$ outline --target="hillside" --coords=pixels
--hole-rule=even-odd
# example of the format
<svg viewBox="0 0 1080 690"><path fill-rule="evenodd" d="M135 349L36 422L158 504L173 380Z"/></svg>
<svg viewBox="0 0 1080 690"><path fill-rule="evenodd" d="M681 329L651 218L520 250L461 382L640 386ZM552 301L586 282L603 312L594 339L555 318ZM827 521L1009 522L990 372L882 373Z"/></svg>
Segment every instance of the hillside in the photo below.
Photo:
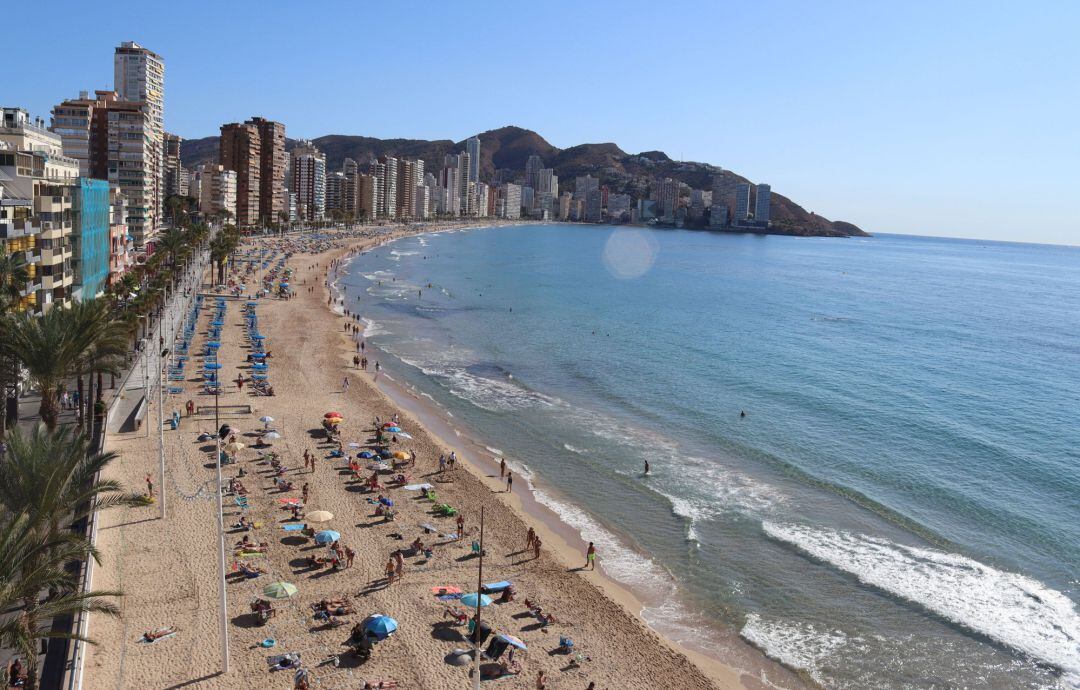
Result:
<svg viewBox="0 0 1080 690"><path fill-rule="evenodd" d="M481 140L481 178L490 180L498 170L507 170L514 176L522 176L529 155L540 155L545 165L556 169L563 192L571 189L574 176L589 174L597 177L613 191L643 197L647 195L650 182L658 178L670 177L698 189L711 189L714 176L721 174L743 182L748 180L734 173L708 164L674 160L659 150L630 155L613 143L592 143L561 149L552 145L536 132L515 126L508 126L478 134ZM428 170L440 169L445 154L464 150L464 142L445 140L383 139L348 135L326 135L313 140L316 146L327 155L327 170L340 170L345 158L351 158L363 165L380 155L423 159ZM849 236L867 234L853 224L842 221L832 221L808 211L790 199L774 191L771 204L773 231L784 234ZM183 164L189 168L205 163L217 163L218 136L198 139L185 140L180 148ZM286 145L289 150L296 144L295 140L288 139Z"/></svg>

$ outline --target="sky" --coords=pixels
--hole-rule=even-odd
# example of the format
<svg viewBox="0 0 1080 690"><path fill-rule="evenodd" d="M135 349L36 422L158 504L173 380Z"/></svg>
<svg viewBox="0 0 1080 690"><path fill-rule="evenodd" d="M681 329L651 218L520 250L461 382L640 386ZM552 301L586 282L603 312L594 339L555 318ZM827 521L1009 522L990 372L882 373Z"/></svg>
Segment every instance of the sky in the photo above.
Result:
<svg viewBox="0 0 1080 690"><path fill-rule="evenodd" d="M4 10L7 27L33 27L15 35L23 49L5 51L0 106L20 106L47 118L51 106L84 90L112 88L112 48L132 39L162 55L166 63L166 129L190 139L216 134L220 125L257 115L285 122L290 138L336 134L457 140L508 124L534 129L557 147L613 141L629 153L661 149L673 158L708 162L737 172L829 218L851 221L868 231L1080 245L1080 2L773 2L591 1L524 3L469 1L435 3L226 1L96 2L51 2L46 19L34 3L16 3Z"/></svg>

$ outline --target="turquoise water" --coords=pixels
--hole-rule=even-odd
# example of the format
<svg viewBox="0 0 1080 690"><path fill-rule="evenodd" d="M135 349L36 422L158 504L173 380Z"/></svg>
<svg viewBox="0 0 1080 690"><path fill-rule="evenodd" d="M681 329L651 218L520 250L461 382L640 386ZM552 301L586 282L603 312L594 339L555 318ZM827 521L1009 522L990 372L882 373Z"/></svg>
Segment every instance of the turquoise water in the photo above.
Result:
<svg viewBox="0 0 1080 690"><path fill-rule="evenodd" d="M429 396L455 423L474 431L531 479L538 498L598 545L606 572L651 596L646 618L670 636L706 647L735 632L771 657L828 687L1075 687L1080 677L1080 618L1076 606L1080 566L1080 342L1080 249L894 236L850 240L743 236L555 224L434 234L405 239L355 259L343 280L349 308L366 316L367 334L391 376Z"/></svg>

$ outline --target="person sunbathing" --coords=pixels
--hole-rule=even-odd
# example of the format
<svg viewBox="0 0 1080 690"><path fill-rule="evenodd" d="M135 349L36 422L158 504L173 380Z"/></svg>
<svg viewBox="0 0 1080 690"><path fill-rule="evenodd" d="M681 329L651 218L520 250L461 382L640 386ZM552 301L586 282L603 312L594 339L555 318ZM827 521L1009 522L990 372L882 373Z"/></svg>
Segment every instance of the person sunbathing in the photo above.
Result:
<svg viewBox="0 0 1080 690"><path fill-rule="evenodd" d="M418 537L412 542L411 547L415 552L419 553L424 551L424 545L420 538Z"/></svg>
<svg viewBox="0 0 1080 690"><path fill-rule="evenodd" d="M546 628L550 624L558 622L554 614L549 612L545 613L541 609L537 609L535 616L542 628Z"/></svg>
<svg viewBox="0 0 1080 690"><path fill-rule="evenodd" d="M459 608L455 607L445 607L443 619L450 617L453 621L455 625L464 625L469 620L469 615Z"/></svg>
<svg viewBox="0 0 1080 690"><path fill-rule="evenodd" d="M255 566L250 566L246 564L239 564L237 572L247 578L254 578L266 573L267 571Z"/></svg>
<svg viewBox="0 0 1080 690"><path fill-rule="evenodd" d="M164 637L178 633L178 629L173 626L170 626L165 628L161 628L157 630L144 632L143 635L143 639L147 642L153 642Z"/></svg>

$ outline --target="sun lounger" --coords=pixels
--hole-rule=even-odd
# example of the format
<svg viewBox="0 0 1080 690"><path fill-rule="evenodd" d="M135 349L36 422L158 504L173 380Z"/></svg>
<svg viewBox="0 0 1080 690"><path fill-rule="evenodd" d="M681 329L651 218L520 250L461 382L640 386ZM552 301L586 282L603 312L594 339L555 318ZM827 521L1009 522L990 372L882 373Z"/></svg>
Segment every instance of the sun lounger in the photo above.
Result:
<svg viewBox="0 0 1080 690"><path fill-rule="evenodd" d="M488 594L501 592L513 586L512 583L508 581L501 581L499 582L495 582L482 585L481 590L482 593Z"/></svg>

